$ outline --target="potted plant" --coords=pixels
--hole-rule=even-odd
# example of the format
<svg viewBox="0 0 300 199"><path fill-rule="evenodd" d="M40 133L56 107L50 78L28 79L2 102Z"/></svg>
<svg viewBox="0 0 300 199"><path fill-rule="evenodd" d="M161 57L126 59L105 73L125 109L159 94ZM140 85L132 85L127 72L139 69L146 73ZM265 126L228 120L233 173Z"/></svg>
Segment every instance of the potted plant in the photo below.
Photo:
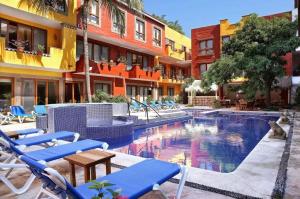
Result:
<svg viewBox="0 0 300 199"><path fill-rule="evenodd" d="M155 72L161 70L162 69L162 65L159 65L159 64L155 66L154 65L153 69Z"/></svg>
<svg viewBox="0 0 300 199"><path fill-rule="evenodd" d="M109 61L109 66L111 67L116 65L116 63L112 60Z"/></svg>
<svg viewBox="0 0 300 199"><path fill-rule="evenodd" d="M120 56L119 58L118 56L117 63L120 63L127 64L127 60L125 56Z"/></svg>
<svg viewBox="0 0 300 199"><path fill-rule="evenodd" d="M114 190L110 188L108 188L114 186L114 184L112 184L107 181L98 182L96 181L91 181L93 185L89 186L89 189L93 189L97 191L97 195L91 198L94 199L102 199L108 197L104 194L106 193L110 193L113 199L125 199L128 197L123 197L120 195L121 191L121 189L118 189Z"/></svg>
<svg viewBox="0 0 300 199"><path fill-rule="evenodd" d="M45 49L44 45L42 45L38 44L37 49L37 55L42 56Z"/></svg>
<svg viewBox="0 0 300 199"><path fill-rule="evenodd" d="M11 42L13 46L15 46L18 53L23 53L25 49L25 45L27 44L27 41L18 40L14 40Z"/></svg>

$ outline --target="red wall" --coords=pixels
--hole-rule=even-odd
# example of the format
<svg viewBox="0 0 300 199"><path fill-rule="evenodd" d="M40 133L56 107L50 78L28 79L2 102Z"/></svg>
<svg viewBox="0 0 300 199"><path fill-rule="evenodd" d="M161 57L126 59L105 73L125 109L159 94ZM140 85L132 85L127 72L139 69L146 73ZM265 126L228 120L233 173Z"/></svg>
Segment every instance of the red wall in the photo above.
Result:
<svg viewBox="0 0 300 199"><path fill-rule="evenodd" d="M199 65L202 64L209 64L214 62L215 60L220 58L221 49L220 44L220 25L212 25L214 26L210 26L194 29L192 29L192 76L197 79L201 79L201 77ZM200 56L199 52L200 48L199 46L199 42L203 40L207 40L209 39L213 39L213 49L214 53L212 55L204 56Z"/></svg>
<svg viewBox="0 0 300 199"><path fill-rule="evenodd" d="M100 12L101 17L100 18L100 26L94 25L88 25L88 31L95 34L108 37L116 40L122 42L127 42L141 49L147 49L152 51L158 54L164 53L165 39L165 30L164 25L151 18L147 16L137 16L146 21L145 25L146 27L146 42L140 41L135 39L135 23L137 15L130 11L125 5L119 4L121 9L125 10L127 12L126 19L127 17L126 26L126 34L122 36L120 34L112 32L112 22L111 17L109 13L106 8L102 8ZM162 29L162 47L157 47L153 46L153 39L152 34L153 30L153 26L157 26ZM81 23L80 16L78 22L79 28ZM80 5L81 0L78 0L78 5Z"/></svg>

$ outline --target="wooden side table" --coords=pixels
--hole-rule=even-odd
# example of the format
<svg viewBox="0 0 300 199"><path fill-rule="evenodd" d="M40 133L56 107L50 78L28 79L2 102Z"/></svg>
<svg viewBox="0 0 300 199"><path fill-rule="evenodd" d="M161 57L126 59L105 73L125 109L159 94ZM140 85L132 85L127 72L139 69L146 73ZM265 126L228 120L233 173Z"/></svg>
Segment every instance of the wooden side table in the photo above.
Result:
<svg viewBox="0 0 300 199"><path fill-rule="evenodd" d="M111 173L111 158L115 157L115 154L110 153L108 152L95 149L96 150L91 150L83 152L65 157L64 159L68 161L70 165L70 179L73 186L76 186L76 184L75 165L79 166L84 168L84 175L85 183L86 183L91 180L95 180L96 178L96 171L95 166L103 162L106 166L106 173L107 175Z"/></svg>
<svg viewBox="0 0 300 199"><path fill-rule="evenodd" d="M9 131L5 132L6 135L11 138L15 139L19 139L19 133L15 131Z"/></svg>

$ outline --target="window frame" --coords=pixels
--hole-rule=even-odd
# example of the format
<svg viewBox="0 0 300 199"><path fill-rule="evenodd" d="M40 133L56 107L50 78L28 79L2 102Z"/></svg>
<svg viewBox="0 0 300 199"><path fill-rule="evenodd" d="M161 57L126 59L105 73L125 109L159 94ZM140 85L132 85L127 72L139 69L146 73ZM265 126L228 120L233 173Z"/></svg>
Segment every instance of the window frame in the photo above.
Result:
<svg viewBox="0 0 300 199"><path fill-rule="evenodd" d="M102 20L101 15L102 11L101 6L102 5L98 2L102 0L92 0L92 1L96 1L98 4L98 16L95 15L90 12L89 14L88 12L89 17L88 15L88 24L96 26L101 27L101 18ZM95 23L90 20L91 16L91 15L96 16L98 19L98 23ZM92 5L93 2L91 2Z"/></svg>
<svg viewBox="0 0 300 199"><path fill-rule="evenodd" d="M135 19L135 28L134 26L135 30L134 29L135 33L135 39L139 41L146 42L147 38L147 27L146 29L147 25L147 22L139 17L136 16ZM138 21L143 23L144 25L144 33L137 32L137 23ZM143 34L143 39L138 38L137 34L141 34L139 35Z"/></svg>
<svg viewBox="0 0 300 199"><path fill-rule="evenodd" d="M114 23L114 13L112 13L111 16L111 31L114 33L119 34L122 32L119 30L115 30ZM127 11L123 9L119 8L124 14L125 18L124 24L125 28L124 26L125 33L124 31L124 36L127 36Z"/></svg>
<svg viewBox="0 0 300 199"><path fill-rule="evenodd" d="M199 43L199 52L200 56L209 56L214 55L214 42L213 38L209 38L211 39L200 40ZM213 42L212 43L212 47L210 48L208 45L209 41ZM205 45L205 48L202 48L201 45L204 41ZM204 53L201 52L206 52ZM210 53L207 52L212 52Z"/></svg>
<svg viewBox="0 0 300 199"><path fill-rule="evenodd" d="M153 25L152 30L152 46L159 48L162 48L162 41L163 43L162 39L162 35L164 33L162 32L162 28L159 27L155 25ZM156 45L157 41L158 41L156 37L155 39L155 30L159 30L160 32L160 41L159 39L160 45Z"/></svg>

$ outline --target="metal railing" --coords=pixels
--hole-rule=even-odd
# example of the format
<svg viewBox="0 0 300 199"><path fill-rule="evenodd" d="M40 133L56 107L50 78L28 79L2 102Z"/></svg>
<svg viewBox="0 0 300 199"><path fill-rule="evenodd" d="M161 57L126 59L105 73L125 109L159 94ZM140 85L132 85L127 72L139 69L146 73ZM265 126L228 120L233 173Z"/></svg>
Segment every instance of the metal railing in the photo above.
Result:
<svg viewBox="0 0 300 199"><path fill-rule="evenodd" d="M147 123L149 123L149 108L153 110L158 116L158 117L162 117L161 116L154 108L149 105L143 103L133 98L130 98L131 100L136 102L143 107L145 111L145 115L147 119ZM128 105L129 117L131 113L130 112L130 102L128 102Z"/></svg>

